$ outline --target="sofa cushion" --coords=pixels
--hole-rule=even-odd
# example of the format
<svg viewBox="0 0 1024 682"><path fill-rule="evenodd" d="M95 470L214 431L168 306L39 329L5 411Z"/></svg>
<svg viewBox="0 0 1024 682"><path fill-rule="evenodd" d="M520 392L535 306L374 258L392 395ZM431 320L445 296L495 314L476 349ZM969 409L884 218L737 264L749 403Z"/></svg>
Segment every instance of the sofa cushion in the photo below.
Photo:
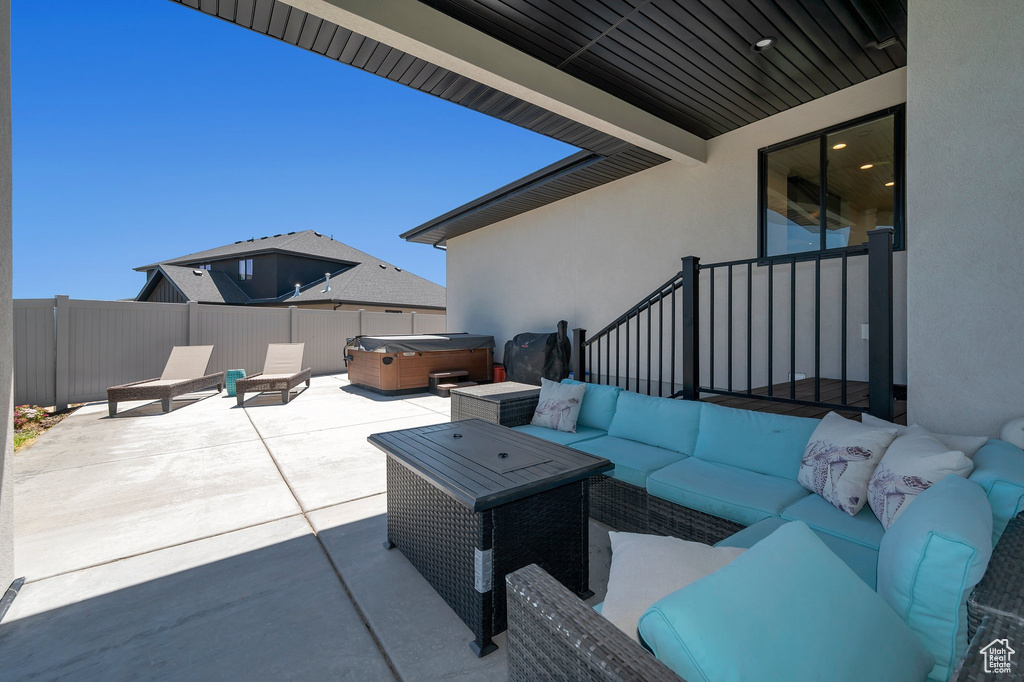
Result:
<svg viewBox="0 0 1024 682"><path fill-rule="evenodd" d="M805 451L799 472L798 480L805 488L822 496L839 509L852 516L856 515L866 505L868 483L875 469L896 436L896 430L873 428L843 417L831 411L823 418L811 437Z"/></svg>
<svg viewBox="0 0 1024 682"><path fill-rule="evenodd" d="M647 479L647 491L656 497L745 525L751 525L765 518L779 515L784 508L808 494L799 484L791 480L762 474L727 465L688 458L653 472Z"/></svg>
<svg viewBox="0 0 1024 682"><path fill-rule="evenodd" d="M1007 523L1024 509L1024 451L1008 442L993 439L980 449L973 458L975 468L969 479L982 487L987 495L993 514L993 547L1005 530Z"/></svg>
<svg viewBox="0 0 1024 682"><path fill-rule="evenodd" d="M812 528L817 536L872 589L876 588L877 550ZM714 545L718 547L736 547L748 549L789 521L774 516L763 520L736 533ZM809 496L809 500L817 496Z"/></svg>
<svg viewBox="0 0 1024 682"><path fill-rule="evenodd" d="M918 426L911 426L901 433L889 447L870 479L868 488L870 508L885 528L889 528L896 519L907 510L916 497L935 482L948 475L957 475L966 478L973 471L974 465L971 459L961 451L951 449L937 439L928 431Z"/></svg>
<svg viewBox="0 0 1024 682"><path fill-rule="evenodd" d="M727 464L758 473L796 480L804 450L812 433L818 424L818 420L731 408L705 403L701 409L699 434L693 456L704 461Z"/></svg>
<svg viewBox="0 0 1024 682"><path fill-rule="evenodd" d="M630 440L609 436L605 436L579 442L572 444L573 448L610 460L615 464L615 469L607 475L639 487L644 487L651 472L678 461L686 456L678 452Z"/></svg>
<svg viewBox="0 0 1024 682"><path fill-rule="evenodd" d="M610 436L641 442L689 455L693 454L700 422L701 402L645 396L627 391L619 393L614 416L608 429Z"/></svg>
<svg viewBox="0 0 1024 682"><path fill-rule="evenodd" d="M915 428L924 431L951 450L960 451L968 457L973 457L976 453L989 439L984 436L969 436L935 433L916 425L907 426L893 423L865 413L861 415L861 422L867 426L896 429L898 434L902 435L910 428Z"/></svg>
<svg viewBox="0 0 1024 682"><path fill-rule="evenodd" d="M512 429L531 435L562 445L571 445L575 443L603 436L607 433L603 430L577 425L576 432L566 432L530 424L521 426L515 427Z"/></svg>
<svg viewBox="0 0 1024 682"><path fill-rule="evenodd" d="M621 387L587 383L583 401L577 420L577 427L583 426L607 431L615 413L618 396L622 391ZM581 383L571 379L563 379L562 384L576 384Z"/></svg>
<svg viewBox="0 0 1024 682"><path fill-rule="evenodd" d="M967 598L986 570L992 552L991 535L992 513L984 492L979 485L950 474L925 490L885 533L879 549L877 591L919 636L935 657L935 667L929 679L946 681L968 644Z"/></svg>
<svg viewBox="0 0 1024 682"><path fill-rule="evenodd" d="M578 384L572 385L559 383L543 378L538 403L533 415L531 424L567 432L575 432L577 420L585 392L585 386Z"/></svg>
<svg viewBox="0 0 1024 682"><path fill-rule="evenodd" d="M802 521L815 530L851 541L877 551L885 531L881 524L869 508L865 507L859 513L852 517L836 508L818 495L809 495L784 509L781 515L783 519L794 521Z"/></svg>
<svg viewBox="0 0 1024 682"><path fill-rule="evenodd" d="M640 636L660 660L689 682L717 680L759 680L797 682L825 680L898 682L922 681L932 668L933 658L912 630L802 522L788 522L721 569L660 600L642 616L639 625Z"/></svg>
<svg viewBox="0 0 1024 682"><path fill-rule="evenodd" d="M717 570L741 554L745 548L727 547L718 548L673 537L611 531L609 535L612 555L606 595L601 614L632 639L637 640L637 624L644 612L660 599Z"/></svg>

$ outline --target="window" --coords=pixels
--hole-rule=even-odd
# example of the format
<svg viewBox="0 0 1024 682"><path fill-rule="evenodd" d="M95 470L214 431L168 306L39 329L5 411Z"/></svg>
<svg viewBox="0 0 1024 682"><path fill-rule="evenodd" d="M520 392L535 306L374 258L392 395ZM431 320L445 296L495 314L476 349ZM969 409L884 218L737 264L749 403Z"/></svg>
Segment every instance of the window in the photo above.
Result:
<svg viewBox="0 0 1024 682"><path fill-rule="evenodd" d="M253 260L251 259L242 259L238 261L238 280L251 280L253 276Z"/></svg>
<svg viewBox="0 0 1024 682"><path fill-rule="evenodd" d="M904 242L904 119L902 106L760 150L759 157L759 256L763 258L839 249L866 244L868 232L878 227L894 227L895 246L902 249Z"/></svg>
<svg viewBox="0 0 1024 682"><path fill-rule="evenodd" d="M207 270L207 271L211 270L211 264L207 263L206 264L202 264L198 265L198 269Z"/></svg>

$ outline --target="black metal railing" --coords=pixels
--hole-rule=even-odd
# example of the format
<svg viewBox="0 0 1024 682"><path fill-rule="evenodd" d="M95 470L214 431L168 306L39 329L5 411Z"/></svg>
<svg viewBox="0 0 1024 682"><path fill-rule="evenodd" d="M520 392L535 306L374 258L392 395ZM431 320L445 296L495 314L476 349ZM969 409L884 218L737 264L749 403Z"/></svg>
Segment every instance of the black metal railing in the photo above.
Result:
<svg viewBox="0 0 1024 682"><path fill-rule="evenodd" d="M892 229L870 231L868 245L840 251L703 264L695 257L685 257L680 271L589 339L583 329L574 330L573 368L576 377L652 395L696 399L704 393L851 411L868 411L881 418L892 419L894 404L893 367L893 336ZM868 348L867 353L867 407L863 390L851 391L848 367L849 305L851 298L851 262L867 258L865 277L856 283L858 300L863 300L863 286L867 289ZM838 368L838 391L831 385L826 392L822 386L823 264L838 276L838 300L829 299L829 309L838 304L838 324L829 330L838 340ZM798 325L798 297L808 289L798 287L798 270L804 278L813 273L813 323L809 324L813 345L813 391L798 387L797 356L805 325ZM780 324L776 308L788 309L788 347L782 344L786 357L778 359ZM763 351L755 343L755 314L765 327ZM706 361L706 383L700 382L702 358ZM776 376L783 368L788 370L786 381L776 381ZM717 370L723 351L726 364L724 375ZM707 339L706 359L701 354L702 340ZM723 306L726 320L719 320ZM762 376L765 385L755 387Z"/></svg>

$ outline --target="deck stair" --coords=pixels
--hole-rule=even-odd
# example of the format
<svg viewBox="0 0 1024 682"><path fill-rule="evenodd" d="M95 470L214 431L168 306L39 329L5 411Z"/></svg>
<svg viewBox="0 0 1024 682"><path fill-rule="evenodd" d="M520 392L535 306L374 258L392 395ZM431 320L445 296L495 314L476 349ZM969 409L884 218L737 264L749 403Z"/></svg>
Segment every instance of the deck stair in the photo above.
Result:
<svg viewBox="0 0 1024 682"><path fill-rule="evenodd" d="M451 389L456 388L461 388L478 385L476 382L461 379L468 376L469 372L465 370L454 370L443 372L433 372L428 375L429 382L428 391L433 394L442 397L449 397Z"/></svg>

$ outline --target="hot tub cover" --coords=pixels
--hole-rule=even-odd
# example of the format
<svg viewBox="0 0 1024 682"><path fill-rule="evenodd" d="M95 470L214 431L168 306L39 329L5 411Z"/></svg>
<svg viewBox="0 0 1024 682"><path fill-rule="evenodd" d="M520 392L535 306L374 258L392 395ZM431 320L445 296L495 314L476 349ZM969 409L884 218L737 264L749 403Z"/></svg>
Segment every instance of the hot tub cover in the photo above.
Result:
<svg viewBox="0 0 1024 682"><path fill-rule="evenodd" d="M478 349L493 349L495 345L494 336L489 336L464 333L442 334L365 336L359 336L350 340L347 345L358 350L382 352L415 352Z"/></svg>

